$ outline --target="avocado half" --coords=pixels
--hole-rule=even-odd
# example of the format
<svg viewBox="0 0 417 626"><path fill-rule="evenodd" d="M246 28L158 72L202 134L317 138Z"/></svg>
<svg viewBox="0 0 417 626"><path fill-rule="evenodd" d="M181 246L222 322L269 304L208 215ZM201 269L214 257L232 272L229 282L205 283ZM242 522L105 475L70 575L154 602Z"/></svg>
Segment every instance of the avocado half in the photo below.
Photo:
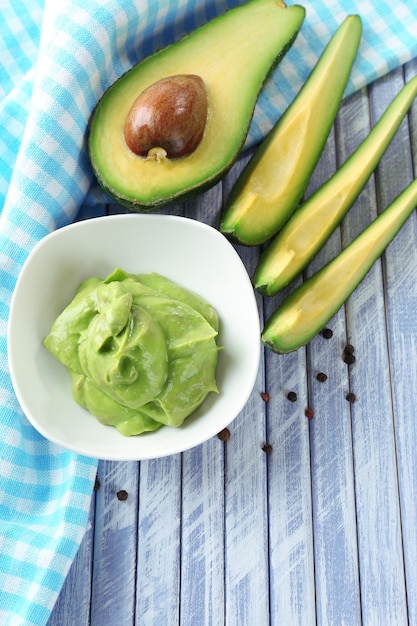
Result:
<svg viewBox="0 0 417 626"><path fill-rule="evenodd" d="M200 27L180 40L144 59L119 78L103 95L93 114L88 144L91 163L99 185L120 204L133 211L150 211L192 195L216 184L234 164L245 141L259 93L266 78L291 46L304 20L305 10L302 6L294 5L290 7L276 0L251 0L245 4L229 10ZM196 74L204 80L208 101L207 120L202 140L193 153L179 158L147 159L132 152L127 145L124 136L124 124L133 103L144 90L160 79L179 74Z"/></svg>

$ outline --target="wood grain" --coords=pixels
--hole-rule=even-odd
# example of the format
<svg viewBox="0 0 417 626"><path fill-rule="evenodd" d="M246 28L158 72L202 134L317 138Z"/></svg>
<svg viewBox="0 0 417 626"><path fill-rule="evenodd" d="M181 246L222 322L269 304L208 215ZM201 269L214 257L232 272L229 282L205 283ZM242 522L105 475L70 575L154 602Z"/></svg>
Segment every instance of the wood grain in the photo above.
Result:
<svg viewBox="0 0 417 626"><path fill-rule="evenodd" d="M417 422L415 415L417 380L417 217L415 212L349 299L328 324L334 334L327 340L320 334L305 347L285 356L263 351L255 388L246 406L229 426L230 438L224 442L217 437L180 455L138 463L99 462L100 487L92 501L90 526L49 621L49 626L320 626L417 626ZM310 275L351 241L417 174L417 102L414 106L383 158L345 219L304 273ZM417 73L415 60L344 101L307 191L307 196L332 174L363 139L402 85ZM224 201L251 153L245 153L220 184L194 200L166 210L218 226ZM298 280L272 299L257 297L261 324ZM261 248L236 247L251 276L256 266ZM354 346L355 362L348 366L342 358L345 345ZM307 406L315 412L311 420L304 415ZM345 400L348 393L355 394L355 402ZM287 398L290 391L297 395L293 403ZM127 492L127 499L119 498L121 489Z"/></svg>

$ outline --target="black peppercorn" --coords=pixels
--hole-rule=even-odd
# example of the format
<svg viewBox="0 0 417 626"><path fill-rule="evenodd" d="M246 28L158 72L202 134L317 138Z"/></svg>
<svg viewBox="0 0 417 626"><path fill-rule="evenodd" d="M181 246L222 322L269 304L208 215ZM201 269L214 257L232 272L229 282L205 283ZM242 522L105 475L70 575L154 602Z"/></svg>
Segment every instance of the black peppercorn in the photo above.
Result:
<svg viewBox="0 0 417 626"><path fill-rule="evenodd" d="M346 364L350 365L354 363L356 360L355 355L351 353L348 352L343 354L343 360Z"/></svg>
<svg viewBox="0 0 417 626"><path fill-rule="evenodd" d="M323 338L328 339L330 339L333 335L333 331L329 328L324 328L322 332L322 334Z"/></svg>
<svg viewBox="0 0 417 626"><path fill-rule="evenodd" d="M116 494L119 501L125 501L128 499L128 495L127 491L123 490L121 490L116 493L118 494Z"/></svg>
<svg viewBox="0 0 417 626"><path fill-rule="evenodd" d="M305 415L308 419L312 419L314 415L314 412L312 408L311 407L307 407L305 411Z"/></svg>
<svg viewBox="0 0 417 626"><path fill-rule="evenodd" d="M295 402L297 399L297 394L295 392L291 391L287 394L287 399L291 402Z"/></svg>
<svg viewBox="0 0 417 626"><path fill-rule="evenodd" d="M262 449L266 454L270 454L271 453L273 449L271 445L269 443L265 443L262 448Z"/></svg>
<svg viewBox="0 0 417 626"><path fill-rule="evenodd" d="M228 428L226 428L224 429L217 434L218 438L222 441L228 441L230 438L230 432Z"/></svg>
<svg viewBox="0 0 417 626"><path fill-rule="evenodd" d="M326 374L322 372L319 372L316 377L319 382L325 382L327 379L328 378Z"/></svg>
<svg viewBox="0 0 417 626"><path fill-rule="evenodd" d="M346 396L346 400L351 403L355 402L356 398L355 394L351 392L349 392Z"/></svg>

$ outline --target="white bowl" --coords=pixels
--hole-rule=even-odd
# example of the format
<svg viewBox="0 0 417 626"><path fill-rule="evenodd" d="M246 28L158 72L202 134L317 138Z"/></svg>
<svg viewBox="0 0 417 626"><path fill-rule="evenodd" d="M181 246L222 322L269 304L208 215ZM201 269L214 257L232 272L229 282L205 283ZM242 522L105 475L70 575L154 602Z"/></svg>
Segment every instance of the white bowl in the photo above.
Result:
<svg viewBox="0 0 417 626"><path fill-rule="evenodd" d="M244 265L232 245L216 229L192 219L160 214L130 214L103 217L82 221L60 229L47 236L36 245L23 266L12 298L8 331L9 366L14 389L22 409L35 428L48 439L80 454L94 458L114 460L140 460L178 453L197 445L214 436L229 424L244 407L253 388L259 366L260 348L260 325L254 291ZM117 266L131 273L157 272L196 292L214 306L220 318L219 344L225 348L220 352L217 373L218 394L211 393L197 411L178 429L165 426L155 432L125 438L113 427L100 424L97 419L73 400L70 378L66 370L44 347L43 341L56 317L72 299L80 282L91 276L107 277Z"/></svg>

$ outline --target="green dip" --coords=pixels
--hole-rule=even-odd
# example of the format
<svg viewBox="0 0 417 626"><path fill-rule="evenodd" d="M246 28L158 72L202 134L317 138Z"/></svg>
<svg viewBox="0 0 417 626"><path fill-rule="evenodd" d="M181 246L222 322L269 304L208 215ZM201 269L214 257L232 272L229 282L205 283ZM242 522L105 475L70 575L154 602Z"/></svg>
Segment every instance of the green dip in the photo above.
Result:
<svg viewBox="0 0 417 626"><path fill-rule="evenodd" d="M74 399L104 424L116 427L122 435L129 436L155 430L164 425L178 427L193 413L211 391L218 392L215 377L219 349L216 342L219 326L218 316L215 310L201 297L158 274L129 274L118 268L104 280L97 277L90 278L81 283L72 301L57 318L44 342L47 350L64 365L71 376Z"/></svg>

